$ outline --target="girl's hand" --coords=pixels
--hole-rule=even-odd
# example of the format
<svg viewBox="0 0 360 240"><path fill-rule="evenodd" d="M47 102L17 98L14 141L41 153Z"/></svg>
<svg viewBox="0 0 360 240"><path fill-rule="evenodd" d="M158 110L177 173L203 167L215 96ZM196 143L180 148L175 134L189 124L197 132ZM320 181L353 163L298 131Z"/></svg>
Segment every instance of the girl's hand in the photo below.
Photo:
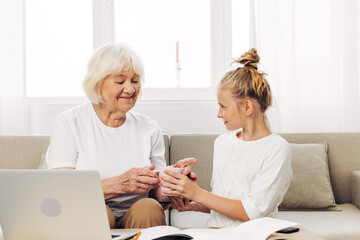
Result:
<svg viewBox="0 0 360 240"><path fill-rule="evenodd" d="M160 203L164 211L165 211L171 207L172 207L172 203Z"/></svg>
<svg viewBox="0 0 360 240"><path fill-rule="evenodd" d="M163 208L164 211L171 207L172 205L170 200L168 196L164 196L161 192L160 186L154 189L150 190L149 195L150 198L154 198L155 199L160 203Z"/></svg>
<svg viewBox="0 0 360 240"><path fill-rule="evenodd" d="M194 181L196 181L198 177L196 175L193 171L192 173L192 169L190 165L191 164L195 164L197 161L197 159L193 158L187 158L180 160L175 163L174 166L174 167L181 168L185 168L183 174L184 175L188 175L188 177Z"/></svg>
<svg viewBox="0 0 360 240"><path fill-rule="evenodd" d="M164 187L171 189L169 190L164 190L163 192L164 194L175 195L179 195L185 198L189 199L193 199L196 195L198 190L200 189L197 184L186 176L182 174L170 171L164 170L164 173L168 175L169 176L163 176L160 178L164 181L159 184Z"/></svg>
<svg viewBox="0 0 360 240"><path fill-rule="evenodd" d="M171 196L173 197L169 197L171 201L173 208L180 212L187 211L197 211L197 208L199 204L195 202L191 202L187 199L185 199L181 197L175 196Z"/></svg>

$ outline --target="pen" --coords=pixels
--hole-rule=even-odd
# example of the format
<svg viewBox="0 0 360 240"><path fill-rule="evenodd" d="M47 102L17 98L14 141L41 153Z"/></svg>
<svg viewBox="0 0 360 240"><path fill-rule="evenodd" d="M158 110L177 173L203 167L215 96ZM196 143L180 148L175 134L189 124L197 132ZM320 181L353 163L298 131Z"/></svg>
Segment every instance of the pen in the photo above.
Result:
<svg viewBox="0 0 360 240"><path fill-rule="evenodd" d="M141 233L141 231L139 231L135 237L134 240L138 240L139 237Z"/></svg>

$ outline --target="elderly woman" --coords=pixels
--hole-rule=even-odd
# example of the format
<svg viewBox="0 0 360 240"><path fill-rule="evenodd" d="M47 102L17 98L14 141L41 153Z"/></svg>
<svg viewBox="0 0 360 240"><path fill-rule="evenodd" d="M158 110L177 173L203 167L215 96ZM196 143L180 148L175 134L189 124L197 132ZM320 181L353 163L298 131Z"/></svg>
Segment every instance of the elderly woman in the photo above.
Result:
<svg viewBox="0 0 360 240"><path fill-rule="evenodd" d="M157 200L166 200L159 192L159 178L154 170L166 165L164 154L164 144L162 134L157 122L143 115L130 110L134 107L140 92L143 75L143 64L136 54L127 46L123 44L109 44L97 50L90 60L86 76L83 85L86 94L90 102L61 113L54 121L47 156L48 165L53 169L96 170L100 173L110 226L112 228L141 228L166 224L163 209ZM188 165L195 162L195 159L185 159L178 162L177 166L186 168L183 174L188 174L192 171Z"/></svg>

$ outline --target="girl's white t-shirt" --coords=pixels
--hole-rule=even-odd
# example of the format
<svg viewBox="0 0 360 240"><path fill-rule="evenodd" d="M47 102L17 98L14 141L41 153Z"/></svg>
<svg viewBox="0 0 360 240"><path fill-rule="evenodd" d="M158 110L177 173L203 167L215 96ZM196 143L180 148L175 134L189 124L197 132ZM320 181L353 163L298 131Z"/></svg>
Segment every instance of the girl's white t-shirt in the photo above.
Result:
<svg viewBox="0 0 360 240"><path fill-rule="evenodd" d="M102 179L120 175L132 168L148 166L154 163L157 169L166 165L164 156L165 148L162 133L159 126L156 121L133 111L129 111L126 115L126 119L122 126L115 128L109 127L103 124L97 115L91 103L87 103L68 110L60 114L54 121L50 139L50 144L47 153L47 162L50 168L67 167L73 167L78 170L98 170ZM147 194L138 195L126 194L106 201L112 209L117 217L122 216L131 205L137 200L147 196Z"/></svg>
<svg viewBox="0 0 360 240"><path fill-rule="evenodd" d="M232 199L241 200L245 210L250 219L253 219L267 216L272 218L277 214L278 206L281 202L289 186L292 177L291 158L290 147L286 140L276 134L272 134L264 138L253 141L243 141L236 136L236 132L231 132L220 136L215 140L214 147L213 173L211 183L212 193L227 198ZM242 222L223 215L215 211L211 211L211 216L208 223L211 226L220 226L233 227L238 225Z"/></svg>

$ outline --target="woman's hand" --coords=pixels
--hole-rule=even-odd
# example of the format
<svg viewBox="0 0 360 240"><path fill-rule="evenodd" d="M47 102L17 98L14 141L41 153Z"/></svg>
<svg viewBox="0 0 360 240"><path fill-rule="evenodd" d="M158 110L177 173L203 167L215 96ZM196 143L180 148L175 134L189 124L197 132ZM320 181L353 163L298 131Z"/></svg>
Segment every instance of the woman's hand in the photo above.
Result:
<svg viewBox="0 0 360 240"><path fill-rule="evenodd" d="M171 189L169 190L163 190L164 195L165 194L172 195L179 195L185 198L189 199L193 199L193 198L197 193L200 189L196 183L185 175L178 173L172 171L164 170L164 174L168 174L160 178L164 181L159 184L162 186Z"/></svg>
<svg viewBox="0 0 360 240"><path fill-rule="evenodd" d="M174 167L181 168L185 168L183 172L183 175L188 175L188 177L192 179L194 181L196 181L198 178L194 172L192 172L192 168L191 168L190 164L195 164L197 161L197 159L193 158L187 158L180 160L175 163L174 166Z"/></svg>
<svg viewBox="0 0 360 240"><path fill-rule="evenodd" d="M140 168L133 168L118 176L105 179L102 180L102 186L104 194L106 200L117 196L123 194L127 193L138 194L145 193L152 189L158 187L160 180L158 176L154 171L155 166L153 163L152 165Z"/></svg>
<svg viewBox="0 0 360 240"><path fill-rule="evenodd" d="M133 168L127 171L121 175L117 177L117 183L122 190L123 193L141 194L142 193L148 192L148 191L157 187L160 181L157 174L153 171L155 167L155 163L151 165L146 167L138 168Z"/></svg>

